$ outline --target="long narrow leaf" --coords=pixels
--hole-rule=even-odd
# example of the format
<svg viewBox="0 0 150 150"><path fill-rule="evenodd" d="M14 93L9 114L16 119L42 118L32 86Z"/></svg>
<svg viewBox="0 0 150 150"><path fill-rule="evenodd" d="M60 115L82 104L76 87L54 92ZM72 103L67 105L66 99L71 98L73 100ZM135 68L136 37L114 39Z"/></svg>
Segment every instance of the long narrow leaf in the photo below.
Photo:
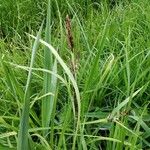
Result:
<svg viewBox="0 0 150 150"><path fill-rule="evenodd" d="M49 49L53 54L64 70L65 72L68 76L70 80L71 81L75 91L76 97L78 108L77 122L76 131L74 138L74 143L76 142L77 134L80 127L80 114L81 108L80 99L80 95L79 91L78 86L74 77L70 70L59 55L57 51L52 47L54 46L52 46L46 42L40 39L40 42L44 45L48 47ZM35 36L31 35L29 35L35 39L37 39Z"/></svg>
<svg viewBox="0 0 150 150"><path fill-rule="evenodd" d="M53 107L53 96L49 95L45 97L44 96L42 103L42 126L45 127L49 127L50 122L50 118ZM51 41L51 0L48 0L47 15L46 23L45 40L48 43L52 42ZM50 92L54 91L53 84L51 82L52 78L50 74L46 72L44 72L43 90L43 94L46 94ZM51 70L52 68L53 63L51 51L49 51L49 50L45 45L44 54L44 69ZM48 130L43 132L43 135L46 136L48 132Z"/></svg>
<svg viewBox="0 0 150 150"><path fill-rule="evenodd" d="M40 36L42 31L43 26L43 22L42 24L39 31L36 39L33 46L31 59L29 72L28 75L25 91L24 98L23 112L22 113L21 120L19 128L18 139L17 150L28 150L28 136L29 120L29 109L30 97L30 93L29 95L30 91L31 81L32 73L32 69L34 62L36 54L37 48L38 50Z"/></svg>

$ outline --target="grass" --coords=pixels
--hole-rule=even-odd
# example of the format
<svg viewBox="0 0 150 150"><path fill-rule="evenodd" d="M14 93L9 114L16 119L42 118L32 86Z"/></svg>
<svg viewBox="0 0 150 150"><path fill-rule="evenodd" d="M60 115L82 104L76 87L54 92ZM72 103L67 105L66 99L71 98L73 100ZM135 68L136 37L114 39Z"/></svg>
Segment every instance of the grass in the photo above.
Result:
<svg viewBox="0 0 150 150"><path fill-rule="evenodd" d="M1 12L0 27L0 100L0 149L15 150L30 150L71 149L98 150L96 149L117 150L131 150L150 149L150 119L149 115L150 83L150 54L149 29L150 24L149 15L150 7L147 0L143 1L138 0L128 1L117 1L113 2L108 0L100 1L78 1L68 0L64 1L50 0L40 2L31 0L18 1L14 0L14 5L9 1L3 1L0 7Z"/></svg>

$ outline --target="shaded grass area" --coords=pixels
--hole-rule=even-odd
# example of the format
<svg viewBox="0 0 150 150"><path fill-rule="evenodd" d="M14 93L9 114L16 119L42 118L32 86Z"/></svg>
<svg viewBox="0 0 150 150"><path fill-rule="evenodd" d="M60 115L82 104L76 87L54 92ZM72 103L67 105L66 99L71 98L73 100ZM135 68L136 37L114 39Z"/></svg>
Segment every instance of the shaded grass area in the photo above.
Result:
<svg viewBox="0 0 150 150"><path fill-rule="evenodd" d="M14 0L14 5L9 1L3 1L0 8L2 10L0 24L0 99L1 103L0 108L0 146L7 149L46 149L87 149L91 150L96 149L119 150L150 149L150 120L149 116L150 84L150 44L149 40L150 32L150 25L149 14L150 8L148 0L143 1L109 1L105 0L101 1L82 1L84 2L69 0L64 2L55 0L38 2L30 0L18 1ZM44 20L43 28L37 33L43 20ZM34 37L40 34L44 41ZM66 24L66 18L67 14L69 18ZM69 42L74 43L71 47Z"/></svg>

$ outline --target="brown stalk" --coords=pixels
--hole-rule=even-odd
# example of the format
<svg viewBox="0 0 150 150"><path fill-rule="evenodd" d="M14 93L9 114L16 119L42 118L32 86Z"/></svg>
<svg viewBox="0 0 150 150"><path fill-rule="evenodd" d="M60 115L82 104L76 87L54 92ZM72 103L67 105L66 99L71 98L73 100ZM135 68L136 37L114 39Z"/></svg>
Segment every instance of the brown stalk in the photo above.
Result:
<svg viewBox="0 0 150 150"><path fill-rule="evenodd" d="M66 18L66 24L67 36L68 46L71 50L73 53L74 48L73 35L72 37L71 26L71 21L69 17L69 15L67 15Z"/></svg>
<svg viewBox="0 0 150 150"><path fill-rule="evenodd" d="M76 60L75 56L74 45L72 31L71 24L71 20L68 14L66 17L66 30L67 34L66 32L67 36L67 40L68 46L72 53L71 64L71 69L73 73L74 77L76 77Z"/></svg>
<svg viewBox="0 0 150 150"><path fill-rule="evenodd" d="M65 23L66 25L66 30L67 42L68 46L71 51L71 60L70 65L71 63L71 69L74 76L76 79L76 71L77 67L76 63L76 59L74 47L74 43L73 38L71 24L71 20L68 14L66 17ZM74 100L75 110L73 111L77 111L77 106L76 95L74 90L72 87L73 92L73 96Z"/></svg>

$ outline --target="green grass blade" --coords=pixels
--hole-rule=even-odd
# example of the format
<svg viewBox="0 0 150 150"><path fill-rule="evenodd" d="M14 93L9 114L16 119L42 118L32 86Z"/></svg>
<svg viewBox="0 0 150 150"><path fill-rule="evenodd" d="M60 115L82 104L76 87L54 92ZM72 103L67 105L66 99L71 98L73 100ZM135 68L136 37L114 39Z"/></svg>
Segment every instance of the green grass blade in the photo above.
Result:
<svg viewBox="0 0 150 150"><path fill-rule="evenodd" d="M81 109L80 102L80 95L79 91L78 86L74 77L70 70L62 59L57 52L51 45L46 42L42 40L40 40L41 43L49 48L49 49L53 54L64 70L66 74L67 74L69 78L72 83L73 87L75 91L78 108L77 109L78 114L77 115L77 119L76 132L74 138L73 145L73 149L75 148L75 144L77 136L78 131L80 127L80 113ZM31 35L29 35L35 39L37 39L35 36Z"/></svg>
<svg viewBox="0 0 150 150"><path fill-rule="evenodd" d="M86 80L84 87L83 94L82 108L82 112L84 115L84 111L85 113L88 109L89 103L89 99L88 101L87 96L86 92L91 89L88 88L90 87L92 82L90 82L94 80L94 76L93 74L97 73L97 69L96 71L95 67L96 69L99 64L99 61L100 55L104 47L105 42L107 34L109 30L108 23L109 25L109 17L108 17L105 24L103 31L103 35L101 39L100 44L99 50L96 55L96 56L93 61L93 65L92 63L90 70L89 75Z"/></svg>
<svg viewBox="0 0 150 150"><path fill-rule="evenodd" d="M49 95L49 96L44 97L42 103L42 126L45 127L49 127L50 122L51 114L53 107L53 96ZM48 0L47 11L46 27L45 36L45 41L48 43L52 42L51 41L51 0ZM55 89L56 85L54 85L54 83L52 83L53 78L50 74L45 72L44 74L43 89L43 94L46 94L50 92L55 92ZM44 69L51 70L52 70L53 63L51 51L49 51L49 50L45 45L44 52ZM45 131L43 133L45 137L47 135L48 131Z"/></svg>
<svg viewBox="0 0 150 150"><path fill-rule="evenodd" d="M120 108L122 108L133 98L144 88L142 86L141 88L134 92L132 96L130 96L127 98L122 102L115 108L113 110L110 116L110 118L115 117L115 116L117 113L118 112L122 109Z"/></svg>
<svg viewBox="0 0 150 150"><path fill-rule="evenodd" d="M31 60L30 65L30 69L28 75L27 81L25 89L24 100L23 110L22 113L21 120L19 128L18 139L17 150L28 150L28 136L29 120L29 111L30 95L31 81L32 73L32 69L34 62L36 54L37 48L38 50L40 36L42 31L43 26L43 22L42 24L39 31L36 39L33 46Z"/></svg>

